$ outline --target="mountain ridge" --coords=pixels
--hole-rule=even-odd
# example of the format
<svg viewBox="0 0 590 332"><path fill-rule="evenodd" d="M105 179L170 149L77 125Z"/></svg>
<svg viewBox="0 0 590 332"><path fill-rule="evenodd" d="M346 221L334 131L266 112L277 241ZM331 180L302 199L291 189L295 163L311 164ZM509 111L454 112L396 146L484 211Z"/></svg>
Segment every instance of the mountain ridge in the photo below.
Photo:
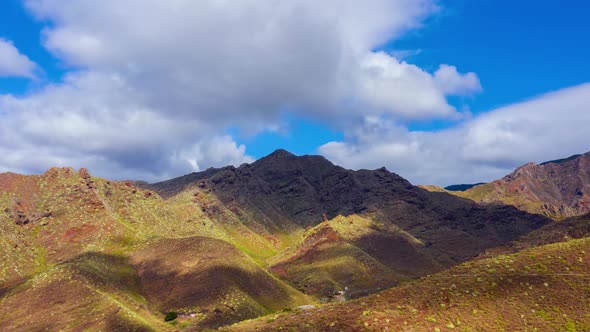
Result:
<svg viewBox="0 0 590 332"><path fill-rule="evenodd" d="M315 254L297 255L285 262L274 260L271 267L282 273L283 277L298 285L300 291L313 289L324 295L347 286L354 289L374 282L357 274L358 268L343 274L325 270L315 276L316 270L303 273L305 263L322 267L326 258L345 259L351 262L350 266L366 266L367 255L392 271L385 275L397 275L401 278L374 275L375 280L390 280L393 285L401 279L413 278L440 270L476 256L486 249L512 240L549 222L540 216L529 215L509 206L480 206L469 200L444 193L432 193L414 186L410 182L384 168L373 170L348 170L334 164L320 156L297 156L284 150L277 151L250 164L207 170L152 185L152 189L173 200L210 196L216 203L207 210L224 211L226 217L220 219L218 213L209 215L221 225L230 217L235 224L270 244L262 251L259 246L247 250L263 264L271 257L285 250L300 251ZM322 239L299 243L300 239L315 235L306 233L322 224L324 228L317 229ZM392 253L416 258L408 261L395 260ZM356 237L330 237L341 231ZM331 225L338 225L342 229L333 234ZM331 222L340 218L345 218L347 222Z"/></svg>
<svg viewBox="0 0 590 332"><path fill-rule="evenodd" d="M509 205L482 204L444 192L430 192L416 186L385 168L373 170L347 170L320 156L297 156L283 149L250 164L214 168L151 185L132 181L112 181L94 177L85 169L53 168L40 175L0 174L0 248L2 252L0 275L1 302L17 309L20 329L63 328L68 316L48 322L54 304L77 318L71 323L80 328L166 330L215 328L236 322L335 298L334 294L345 290L348 297L356 298L394 287L407 287L416 279L499 255L589 235L590 229L585 218L556 223L540 215L527 213ZM91 316L94 323L78 319L82 310L95 304L100 306ZM178 312L178 327L161 322L168 311ZM14 315L6 308L0 321L0 330L9 327ZM44 305L34 299L46 296L57 299ZM530 174L530 165L519 169L522 174ZM80 302L78 298L87 296L89 300Z"/></svg>
<svg viewBox="0 0 590 332"><path fill-rule="evenodd" d="M469 198L481 203L489 203L498 202L513 205L524 211L541 214L554 219L561 219L585 214L590 212L590 152L574 155L570 157L546 162L539 164L531 162L517 168L511 173L498 180L471 188L463 192L452 193L464 197Z"/></svg>

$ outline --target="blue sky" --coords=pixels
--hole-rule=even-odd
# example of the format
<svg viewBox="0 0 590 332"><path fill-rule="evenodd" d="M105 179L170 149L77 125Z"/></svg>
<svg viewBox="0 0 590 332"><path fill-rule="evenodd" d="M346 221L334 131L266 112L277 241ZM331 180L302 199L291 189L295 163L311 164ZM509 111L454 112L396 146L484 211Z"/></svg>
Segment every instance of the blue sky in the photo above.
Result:
<svg viewBox="0 0 590 332"><path fill-rule="evenodd" d="M24 123L23 128L10 130L24 142L15 148L0 136L0 152L10 153L0 170L36 173L51 165L89 166L102 176L159 179L202 168L252 161L282 147L297 154L322 153L335 162L351 168L376 168L384 165L416 182L448 183L490 180L527 161L541 161L590 150L590 146L578 142L586 136L565 135L564 128L545 128L556 110L548 107L570 100L564 116L573 118L586 116L584 83L590 82L589 3L585 1L431 0L373 0L340 6L336 0L319 3L287 1L280 6L251 1L220 11L207 0L197 4L179 0L184 11L176 11L164 1L104 1L88 2L41 0L6 0L0 6L0 38L35 65L34 74L3 75L0 62L0 124ZM538 121L527 126L543 132L555 131L558 138L516 131L531 105L536 105ZM523 143L535 139L561 143L543 151ZM446 81L436 76L443 65L451 69ZM33 152L40 155L34 160L23 157ZM264 28L273 23L275 31ZM82 142L81 148L70 141Z"/></svg>
<svg viewBox="0 0 590 332"><path fill-rule="evenodd" d="M416 51L416 55L409 55L405 60L433 72L441 62L453 64L465 71L477 72L485 91L475 96L450 101L458 107L465 105L475 114L528 99L544 93L590 81L590 25L587 18L590 13L590 2L579 0L570 0L561 2L525 0L521 1L505 0L456 0L441 2L444 7L441 13L426 21L424 27L410 33L402 39L394 41L378 48L393 52L400 50ZM342 133L331 130L320 130L326 127L300 118L287 135L267 133L242 141L248 145L248 151L257 157L262 157L277 148L284 147L300 154L314 153L317 147L329 141L341 139ZM421 121L408 124L412 130L435 130L454 125L455 121ZM312 137L308 132L316 133Z"/></svg>
<svg viewBox="0 0 590 332"><path fill-rule="evenodd" d="M32 82L24 78L12 77L0 77L0 93L23 94L32 89L36 88L40 85L46 83L59 80L64 71L58 60L47 51L42 45L41 40L42 40L41 33L44 25L40 22L34 19L25 9L21 1L17 0L4 0L1 6L0 15L0 38L11 40L19 50L37 63L43 69L38 82Z"/></svg>

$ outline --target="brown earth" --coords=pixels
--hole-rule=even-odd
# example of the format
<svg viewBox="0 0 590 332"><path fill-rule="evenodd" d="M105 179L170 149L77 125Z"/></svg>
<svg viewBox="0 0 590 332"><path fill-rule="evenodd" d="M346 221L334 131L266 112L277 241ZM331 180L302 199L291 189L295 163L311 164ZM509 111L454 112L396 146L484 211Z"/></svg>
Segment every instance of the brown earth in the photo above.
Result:
<svg viewBox="0 0 590 332"><path fill-rule="evenodd" d="M201 203L188 205L164 201L156 193L135 187L132 183L111 181L91 177L87 170L55 169L40 175L26 176L14 174L0 174L0 316L0 330L173 330L178 327L163 322L164 312L177 310L181 315L175 322L180 326L212 327L308 303L314 302L270 274L240 250L222 239L228 236L200 210Z"/></svg>
<svg viewBox="0 0 590 332"><path fill-rule="evenodd" d="M131 254L133 264L137 270L142 293L153 307L162 312L175 311L187 316L193 315L192 324L201 328L212 328L313 302L291 287L273 277L259 266L247 256L232 245L224 241L203 237L192 237L181 239L165 239L159 240Z"/></svg>
<svg viewBox="0 0 590 332"><path fill-rule="evenodd" d="M491 203L498 202L513 205L524 211L541 214L554 219L559 219L586 214L590 212L590 153L581 154L564 159L539 164L531 163L524 165L505 177L496 181L474 187L463 192L451 192L457 195L469 198L481 203Z"/></svg>

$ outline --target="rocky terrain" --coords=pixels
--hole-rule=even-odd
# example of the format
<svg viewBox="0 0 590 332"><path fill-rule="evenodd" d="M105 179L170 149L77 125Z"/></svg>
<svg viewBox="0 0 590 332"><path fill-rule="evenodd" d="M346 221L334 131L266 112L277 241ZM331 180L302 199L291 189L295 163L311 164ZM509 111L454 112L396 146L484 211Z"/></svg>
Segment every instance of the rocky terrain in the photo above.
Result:
<svg viewBox="0 0 590 332"><path fill-rule="evenodd" d="M385 328L384 321L405 323L416 328L442 328L451 323L476 328L485 326L462 316L459 308L492 310L497 301L518 301L518 309L537 304L572 311L571 319L551 318L556 326L586 327L576 305L568 309L569 294L581 284L566 280L567 287L553 279L533 278L527 282L535 287L546 282L565 292L568 303L503 297L509 293L491 293L515 269L536 268L530 255L538 255L547 272L587 268L584 264L544 261L546 255L568 257L583 244L590 230L588 218L582 216L558 222L504 204L480 204L444 191L432 192L415 186L387 169L351 171L337 166L320 156L296 156L281 149L251 164L213 169L154 184L128 181L114 181L93 177L86 169L54 168L41 175L0 174L0 330L199 330L215 328L262 316L266 317L234 326L239 330L291 328L295 330ZM485 282L466 280L451 283L470 290L475 302L460 302L461 294L449 289L439 291L443 279L476 271ZM428 301L460 304L446 307L431 306L419 290L429 293ZM530 328L541 321L527 313L525 319ZM346 299L361 298L341 306L326 303ZM306 305L321 308L302 313L296 308ZM326 321L338 315L349 315L343 321ZM447 319L439 308L454 308ZM527 285L516 284L512 289L524 292ZM399 317L386 310L400 306ZM510 327L517 322L510 317L503 326ZM512 277L525 282L526 276ZM534 254L518 254L528 250Z"/></svg>
<svg viewBox="0 0 590 332"><path fill-rule="evenodd" d="M518 168L512 173L503 178L487 184L479 185L462 192L453 192L461 196L469 198L481 203L499 202L512 205L527 212L541 214L554 219L561 219L569 217L582 215L590 212L590 153L581 154L564 159L546 162L541 164L530 163Z"/></svg>
<svg viewBox="0 0 590 332"><path fill-rule="evenodd" d="M300 291L319 296L325 296L347 287L362 293L362 289L373 290L397 284L401 281L436 272L469 259L489 248L504 244L549 222L546 218L525 213L510 206L480 206L468 200L444 193L432 193L414 186L396 174L385 169L352 171L336 166L321 156L296 156L284 150L279 150L251 164L195 173L153 185L149 187L172 201L207 197L206 213L220 224L230 224L231 229L244 229L229 240L294 284ZM251 247L252 240L242 241L243 234L262 243Z"/></svg>

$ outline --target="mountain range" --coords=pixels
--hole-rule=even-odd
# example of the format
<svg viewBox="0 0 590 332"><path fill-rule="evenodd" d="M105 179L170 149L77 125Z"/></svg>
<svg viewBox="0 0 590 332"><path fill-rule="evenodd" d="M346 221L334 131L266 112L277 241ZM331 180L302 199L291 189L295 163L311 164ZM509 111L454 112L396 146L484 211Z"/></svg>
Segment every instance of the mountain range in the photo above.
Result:
<svg viewBox="0 0 590 332"><path fill-rule="evenodd" d="M539 165L529 164L502 179L455 193L432 187L418 187L386 169L351 171L335 165L321 156L296 156L281 149L250 164L212 169L153 184L130 181L112 181L92 176L86 169L54 168L41 175L0 174L0 296L0 330L196 330L214 328L270 314L279 315L287 324L252 321L234 325L237 330L274 330L289 326L297 331L311 323L295 308L317 306L331 309L312 310L313 328L330 330L385 327L363 319L360 327L347 320L332 322L321 317L323 312L332 320L348 311L383 315L385 306L407 297L402 311L414 309L425 315L438 315L440 307L423 304L412 289L434 292L433 285L476 269L482 275L491 261L512 255L578 255L588 233L588 179L590 153ZM486 283L533 264L530 259L506 258L515 262L497 267L493 278L486 275L477 293L484 296L494 290ZM555 324L582 326L590 317L576 314L572 321L559 318ZM338 305L322 303L338 300L338 292L355 301ZM464 317L451 320L452 325L462 318L466 327L482 327ZM546 275L564 267L546 264ZM568 268L586 271L587 265L571 263ZM585 293L581 284L571 282L567 286ZM556 291L566 286L550 281ZM403 314L400 319L415 323ZM428 326L418 322L415 329ZM546 302L563 309L560 303Z"/></svg>

